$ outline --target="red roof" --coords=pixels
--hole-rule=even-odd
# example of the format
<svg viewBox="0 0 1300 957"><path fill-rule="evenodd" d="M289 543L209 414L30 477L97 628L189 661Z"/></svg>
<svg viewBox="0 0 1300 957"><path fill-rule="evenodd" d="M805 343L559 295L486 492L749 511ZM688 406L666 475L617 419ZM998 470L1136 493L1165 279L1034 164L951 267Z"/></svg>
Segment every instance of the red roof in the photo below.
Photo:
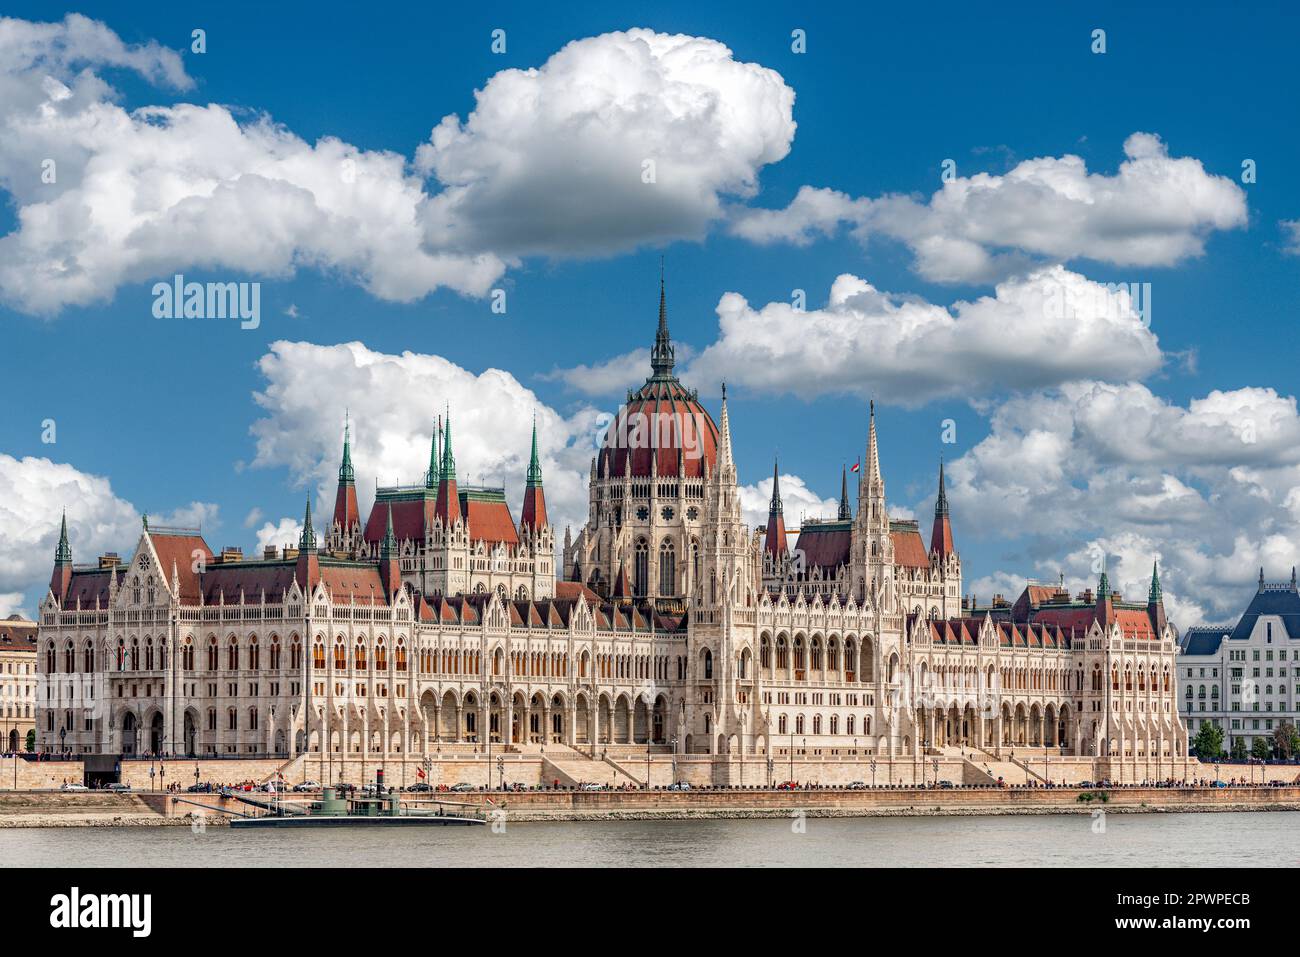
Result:
<svg viewBox="0 0 1300 957"><path fill-rule="evenodd" d="M461 498L469 528L469 534L471 542L484 541L492 546L501 541L512 547L518 544L517 531L507 503L503 501L483 501L472 494L462 493Z"/></svg>
<svg viewBox="0 0 1300 957"><path fill-rule="evenodd" d="M206 563L210 563L213 553L201 535L177 534L150 531L149 537L158 556L163 575L170 584L174 561L180 584L180 598L182 602L197 603L201 589L199 575L194 569L195 561L201 556Z"/></svg>
<svg viewBox="0 0 1300 957"><path fill-rule="evenodd" d="M678 471L679 456L686 477L703 477L707 461L710 470L715 467L719 434L716 424L693 392L687 390L674 378L664 380L650 379L632 396L609 427L598 461L599 475L624 475L630 460L632 476L647 477L652 474L652 460L657 459L657 473L662 476L675 476Z"/></svg>
<svg viewBox="0 0 1300 957"><path fill-rule="evenodd" d="M381 492L369 514L364 532L364 538L368 543L379 544L386 534L387 510L391 506L395 538L400 542L408 540L424 541L427 528L431 527L434 503L432 496L426 496L421 492L414 497L408 496L401 498L385 495Z"/></svg>
<svg viewBox="0 0 1300 957"><path fill-rule="evenodd" d="M796 544L796 551L802 551L805 567L809 569L816 567L831 570L849 562L852 532L850 523L825 523L821 524L805 524L801 529Z"/></svg>
<svg viewBox="0 0 1300 957"><path fill-rule="evenodd" d="M928 554L918 529L913 529L901 531L891 530L891 536L893 540L895 560L896 564L909 567L920 568L928 568L930 564Z"/></svg>

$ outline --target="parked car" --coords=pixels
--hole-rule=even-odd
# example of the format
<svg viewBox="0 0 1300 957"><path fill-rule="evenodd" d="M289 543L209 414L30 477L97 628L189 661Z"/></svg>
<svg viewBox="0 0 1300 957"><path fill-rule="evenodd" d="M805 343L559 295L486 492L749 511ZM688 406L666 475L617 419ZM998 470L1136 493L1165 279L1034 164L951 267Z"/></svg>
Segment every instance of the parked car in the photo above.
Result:
<svg viewBox="0 0 1300 957"><path fill-rule="evenodd" d="M71 782L66 782L60 786L60 790L65 791L85 792L89 790L89 788L82 784Z"/></svg>
<svg viewBox="0 0 1300 957"><path fill-rule="evenodd" d="M795 790L799 788L798 782L793 781L786 781L778 784L777 787L778 790Z"/></svg>
<svg viewBox="0 0 1300 957"><path fill-rule="evenodd" d="M293 786L292 790L296 792L307 792L320 790L320 787L319 783L313 780L307 780Z"/></svg>
<svg viewBox="0 0 1300 957"><path fill-rule="evenodd" d="M581 790L586 791L601 791L606 789L606 785L594 782L589 782L581 785Z"/></svg>
<svg viewBox="0 0 1300 957"><path fill-rule="evenodd" d="M1080 782L1078 786L1081 788L1092 788L1096 785L1090 780L1085 780Z"/></svg>
<svg viewBox="0 0 1300 957"><path fill-rule="evenodd" d="M130 792L132 789L129 784L117 782L107 784L105 790L112 792L122 793L123 792Z"/></svg>
<svg viewBox="0 0 1300 957"><path fill-rule="evenodd" d="M187 787L185 790L189 793L209 793L213 791L213 784L205 782L203 783L196 783Z"/></svg>
<svg viewBox="0 0 1300 957"><path fill-rule="evenodd" d="M463 793L475 790L473 786L465 782L458 782L450 787L449 790L453 792Z"/></svg>
<svg viewBox="0 0 1300 957"><path fill-rule="evenodd" d="M419 782L408 786L404 789L409 792L431 792L433 787L429 784L424 782Z"/></svg>
<svg viewBox="0 0 1300 957"><path fill-rule="evenodd" d="M936 786L941 789L950 789L955 787L954 783L950 780L945 780L938 781Z"/></svg>
<svg viewBox="0 0 1300 957"><path fill-rule="evenodd" d="M676 782L669 785L667 790L674 791L688 791L691 789L691 785L687 782Z"/></svg>
<svg viewBox="0 0 1300 957"><path fill-rule="evenodd" d="M845 786L849 790L865 790L868 786L862 781L852 781Z"/></svg>

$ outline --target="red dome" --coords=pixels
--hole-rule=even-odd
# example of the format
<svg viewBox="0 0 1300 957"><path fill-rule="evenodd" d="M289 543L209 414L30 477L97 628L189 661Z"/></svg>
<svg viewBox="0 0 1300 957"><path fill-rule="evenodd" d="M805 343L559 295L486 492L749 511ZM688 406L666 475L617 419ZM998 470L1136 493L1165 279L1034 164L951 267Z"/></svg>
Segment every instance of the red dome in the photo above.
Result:
<svg viewBox="0 0 1300 957"><path fill-rule="evenodd" d="M616 477L624 475L630 458L632 477L646 478L652 475L652 463L657 455L657 472L661 477L677 476L680 458L685 476L698 478L705 474L705 461L711 474L716 465L719 431L710 414L700 403L695 391L686 389L674 376L657 374L646 381L629 399L610 426L598 458L598 475Z"/></svg>

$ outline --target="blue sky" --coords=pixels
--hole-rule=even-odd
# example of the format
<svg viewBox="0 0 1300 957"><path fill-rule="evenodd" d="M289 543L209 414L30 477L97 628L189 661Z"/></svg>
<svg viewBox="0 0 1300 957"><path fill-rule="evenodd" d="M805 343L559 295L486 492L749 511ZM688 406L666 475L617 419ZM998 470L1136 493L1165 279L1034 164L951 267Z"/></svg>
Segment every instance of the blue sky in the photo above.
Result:
<svg viewBox="0 0 1300 957"><path fill-rule="evenodd" d="M1240 225L1192 227L1202 250L1161 263L1032 252L1094 282L1151 282L1159 363L1118 377L1103 349L1067 379L1133 385L1175 419L1218 389L1249 403L1267 389L1268 454L1216 445L1219 422L1185 422L1187 435L1146 456L1151 437L1135 431L1109 452L1095 415L1077 453L1068 428L1056 455L1088 463L1022 495L1004 472L1045 470L1029 449L1028 424L1003 443L992 422L1016 400L1047 408L1020 370L999 385L996 360L972 357L961 341L932 359L985 384L934 397L872 382L872 365L821 380L813 367L780 384L747 383L726 350L708 368L738 382L730 392L742 481L759 486L774 456L820 500L838 494L840 465L861 455L867 396L878 395L890 503L925 517L941 453L957 470L953 520L967 580L981 594L1057 568L1074 582L1088 579L1096 542L1132 580L1158 556L1187 623L1227 616L1262 561L1276 578L1293 562L1295 463L1290 447L1298 264L1281 221L1300 219L1293 53L1298 15L1280 6L1254 6L1249 16L1190 5L1067 4L990 13L960 5L864 11L760 3L706 11L699 4L498 6L490 12L377 8L363 17L354 5L224 4L193 13L169 4L85 4L75 8L131 44L156 43L179 51L192 87L177 90L112 65L92 66L125 108L222 103L244 124L264 114L308 144L330 136L368 151L392 151L410 164L443 116L469 117L478 91L500 70L540 67L568 42L636 26L720 41L738 62L772 69L795 94L789 155L756 165L751 195L720 189L725 208L785 209L803 186L833 189L850 197L912 196L923 202L939 188L943 160L953 159L958 176L1003 175L1034 157L1080 156L1089 173L1115 177L1132 133L1155 133L1169 152L1237 185L1247 213ZM695 235L631 242L607 255L522 254L491 285L507 292L508 313L494 316L485 297L442 287L403 303L366 290L345 270L300 265L289 274L180 262L187 279L261 279L263 319L258 329L154 319L149 288L166 270L109 284L93 302L40 310L0 287L0 319L10 410L0 421L0 456L47 459L109 482L114 499L163 516L200 502L211 544L253 544L259 525L299 514L306 491L321 492L332 465L315 441L259 459L254 423L282 431L293 418L253 398L269 381L258 364L278 340L330 346L359 339L373 353L438 355L473 375L501 368L569 425L566 449L554 449L556 471L579 460L582 409L614 410L618 395L589 395L554 371L598 363L650 345L659 255L666 257L671 332L697 354L718 339L718 299L735 292L756 308L806 289L809 310L824 307L835 277L848 272L885 291L940 306L994 294L994 277L941 281L917 268L908 243L875 230L865 246L844 224L804 244L738 236L722 216ZM48 509L7 517L0 589L11 607L34 611L68 486L63 480L22 500ZM134 544L120 517L95 529L88 514L73 522L77 560ZM1104 508L1116 488L1163 487L1174 515ZM23 195L3 169L0 236L16 233ZM7 16L40 22L62 19L46 4L13 3ZM412 432L440 411L433 402L408 409ZM515 482L498 460L487 455L484 480ZM1132 427L1123 398L1109 412L1118 431ZM336 402L321 408L322 432L338 431ZM207 52L188 52L192 28L207 30ZM1040 518L1053 500L1073 513L1057 522ZM1239 182L1244 158L1256 160L1258 182ZM369 461L384 482L413 475ZM1106 30L1106 54L1090 52L1092 29ZM490 51L494 28L507 30L507 53ZM807 53L791 52L791 30L806 30ZM957 442L940 442L940 422L955 419ZM1097 226L1100 238L1125 227L1123 215ZM1233 467L1265 473L1247 490ZM57 422L57 443L41 442L44 419ZM371 423L357 420L363 448Z"/></svg>

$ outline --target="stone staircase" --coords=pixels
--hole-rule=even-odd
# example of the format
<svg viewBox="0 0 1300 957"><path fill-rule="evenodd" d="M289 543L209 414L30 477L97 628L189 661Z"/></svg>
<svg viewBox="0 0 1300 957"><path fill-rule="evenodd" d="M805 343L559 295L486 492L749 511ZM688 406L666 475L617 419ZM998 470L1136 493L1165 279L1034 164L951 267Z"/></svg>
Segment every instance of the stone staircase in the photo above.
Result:
<svg viewBox="0 0 1300 957"><path fill-rule="evenodd" d="M558 780L562 786L578 786L585 783L597 783L612 787L640 787L643 783L619 765L612 761L595 758L564 745L548 744L541 756L543 760L542 774L544 782L551 783Z"/></svg>

